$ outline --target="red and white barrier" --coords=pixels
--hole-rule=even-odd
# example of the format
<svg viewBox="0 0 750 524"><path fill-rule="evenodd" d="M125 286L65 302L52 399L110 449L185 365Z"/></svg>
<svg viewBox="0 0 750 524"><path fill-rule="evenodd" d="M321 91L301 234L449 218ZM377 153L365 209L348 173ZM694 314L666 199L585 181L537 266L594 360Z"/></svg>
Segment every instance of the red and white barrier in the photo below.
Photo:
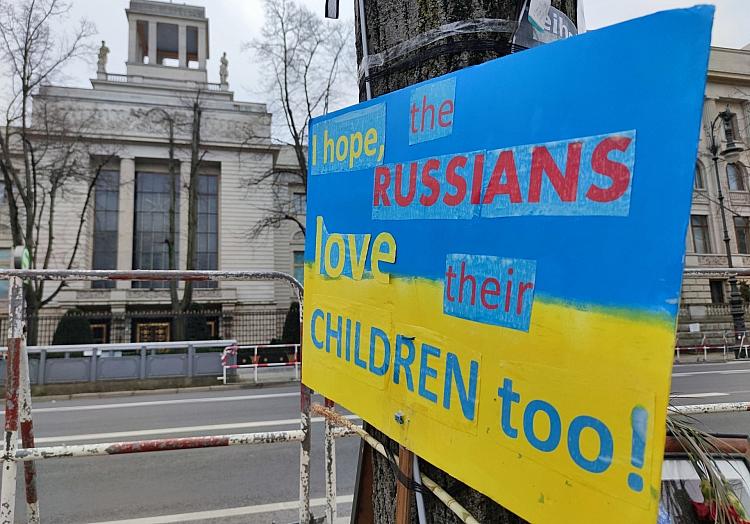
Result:
<svg viewBox="0 0 750 524"><path fill-rule="evenodd" d="M679 344L675 348L676 363L681 363L682 352L693 352L696 356L702 354L702 359L697 357L698 362L707 362L708 351L722 351L723 355L723 360L727 361L727 354L730 349L734 349L737 353L738 358L742 358L743 354L745 358L750 358L750 339L745 332L736 335L732 332L726 331L717 331L713 332L700 332L695 334L701 336L700 341L692 344ZM714 344L710 344L706 342L710 339L722 338L724 343Z"/></svg>
<svg viewBox="0 0 750 524"><path fill-rule="evenodd" d="M294 367L295 375L295 380L299 380L299 367L300 363L299 354L299 344L254 345L248 345L240 346L236 345L227 346L222 353L221 359L222 367L222 376L220 379L225 385L227 382L227 369L253 369L253 374L254 382L258 383L258 368L267 368ZM276 362L272 363L264 362L260 362L259 349L272 349L274 348L294 348L294 353L288 362ZM236 357L240 349L253 349L252 364L232 364L230 357Z"/></svg>

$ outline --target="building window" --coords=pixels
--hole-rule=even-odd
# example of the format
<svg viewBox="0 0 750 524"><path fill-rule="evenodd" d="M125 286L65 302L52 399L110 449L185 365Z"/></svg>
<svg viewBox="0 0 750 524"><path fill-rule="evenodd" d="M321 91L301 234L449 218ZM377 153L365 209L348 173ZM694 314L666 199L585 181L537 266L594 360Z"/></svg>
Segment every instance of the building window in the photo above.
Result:
<svg viewBox="0 0 750 524"><path fill-rule="evenodd" d="M178 25L174 24L157 22L157 64L175 67L179 66L178 54L179 52L179 32Z"/></svg>
<svg viewBox="0 0 750 524"><path fill-rule="evenodd" d="M0 248L0 267L4 269L13 269L12 250L11 248ZM7 300L9 291L9 281L4 279L0 281L0 300Z"/></svg>
<svg viewBox="0 0 750 524"><path fill-rule="evenodd" d="M702 190L706 189L705 182L702 169L700 164L696 162L694 177L694 189L698 190Z"/></svg>
<svg viewBox="0 0 750 524"><path fill-rule="evenodd" d="M195 258L195 268L199 270L218 270L218 177L213 175L199 175L198 182L198 217L196 238L197 242ZM217 288L218 281L207 281L205 282L196 282L194 287L211 288Z"/></svg>
<svg viewBox="0 0 750 524"><path fill-rule="evenodd" d="M727 164L726 171L730 191L746 191L746 185L744 177L744 172L742 168L739 164L731 163L733 164Z"/></svg>
<svg viewBox="0 0 750 524"><path fill-rule="evenodd" d="M704 215L691 215L691 228L694 250L695 253L702 254L710 253L711 251L708 223L708 217Z"/></svg>
<svg viewBox="0 0 750 524"><path fill-rule="evenodd" d="M164 320L166 321L134 321L135 327L134 331L135 337L135 342L139 343L160 342L169 342L171 339L171 322Z"/></svg>
<svg viewBox="0 0 750 524"><path fill-rule="evenodd" d="M292 207L294 212L299 215L303 215L306 214L306 194L301 192L294 192L292 196Z"/></svg>
<svg viewBox="0 0 750 524"><path fill-rule="evenodd" d="M92 269L103 270L117 269L118 237L119 184L119 173L115 171L101 171L95 184L94 219L93 250ZM115 281L92 281L92 288L104 289L115 287Z"/></svg>
<svg viewBox="0 0 750 524"><path fill-rule="evenodd" d="M105 344L110 343L110 338L109 334L110 330L110 326L108 321L92 321L90 324L93 341L96 344Z"/></svg>
<svg viewBox="0 0 750 524"><path fill-rule="evenodd" d="M187 67L193 69L199 69L198 54L198 28L193 26L187 26L186 31L186 35Z"/></svg>
<svg viewBox="0 0 750 524"><path fill-rule="evenodd" d="M737 241L738 254L750 254L750 218L744 217L734 217L734 224Z"/></svg>
<svg viewBox="0 0 750 524"><path fill-rule="evenodd" d="M136 23L136 29L137 53L136 58L139 63L148 64L149 62L149 49L148 45L149 41L149 21L139 20Z"/></svg>
<svg viewBox="0 0 750 524"><path fill-rule="evenodd" d="M721 280L710 280L709 283L710 286L711 302L715 304L724 303L724 282Z"/></svg>
<svg viewBox="0 0 750 524"><path fill-rule="evenodd" d="M135 216L133 262L133 269L156 270L170 269L169 259L170 215L173 185L169 174L148 173L138 172L136 176ZM174 184L177 191L174 211L176 228L174 246L175 263L179 260L179 205L178 178L175 174ZM165 288L169 286L168 282L135 282L131 285L135 288Z"/></svg>
<svg viewBox="0 0 750 524"><path fill-rule="evenodd" d="M293 251L293 277L301 283L303 283L304 278L304 251Z"/></svg>
<svg viewBox="0 0 750 524"><path fill-rule="evenodd" d="M740 140L739 128L736 113L730 121L724 121L724 126L725 138L727 143L737 142L741 141Z"/></svg>

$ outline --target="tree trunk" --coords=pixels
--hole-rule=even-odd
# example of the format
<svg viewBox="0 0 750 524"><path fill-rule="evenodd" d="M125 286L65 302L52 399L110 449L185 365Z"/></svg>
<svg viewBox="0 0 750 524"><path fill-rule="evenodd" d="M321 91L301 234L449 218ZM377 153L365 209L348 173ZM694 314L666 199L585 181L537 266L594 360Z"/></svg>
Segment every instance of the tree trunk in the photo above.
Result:
<svg viewBox="0 0 750 524"><path fill-rule="evenodd" d="M39 295L34 289L30 281L29 283L24 284L24 294L26 305L26 325L27 345L33 346L38 344L39 312L41 308L41 304L39 299Z"/></svg>
<svg viewBox="0 0 750 524"><path fill-rule="evenodd" d="M365 16L369 57L382 53L419 35L453 22L476 19L498 19L517 23L524 3L520 0L377 0L365 0ZM464 34L438 39L416 49L391 56L380 65L371 65L369 73L372 96L377 96L472 65L477 64L509 54L512 28L506 33L493 32ZM429 476L454 497L481 523L500 524L513 524L525 522L521 518L444 472L422 460L420 464L423 473ZM376 524L392 524L395 520L395 478L386 460L373 452L373 504ZM424 496L428 523L461 523L449 509L434 496ZM562 11L576 24L577 0L552 0L552 6ZM355 1L355 13L356 43L358 64L362 63L362 52L358 6ZM368 430L397 454L398 445L368 424ZM360 100L366 99L364 79L360 76L359 83ZM418 523L416 510L412 508L411 523Z"/></svg>

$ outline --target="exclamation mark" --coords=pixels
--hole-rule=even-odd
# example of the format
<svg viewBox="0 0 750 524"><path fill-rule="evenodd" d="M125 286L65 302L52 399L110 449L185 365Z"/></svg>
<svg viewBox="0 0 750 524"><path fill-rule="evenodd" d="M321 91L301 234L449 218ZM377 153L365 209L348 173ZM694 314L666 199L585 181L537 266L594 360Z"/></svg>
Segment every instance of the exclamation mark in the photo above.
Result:
<svg viewBox="0 0 750 524"><path fill-rule="evenodd" d="M644 464L647 431L648 425L648 414L645 408L636 405L631 412L632 437L631 460L631 464L636 468L641 469ZM628 475L628 486L634 491L639 492L643 490L643 477L638 473L633 472Z"/></svg>

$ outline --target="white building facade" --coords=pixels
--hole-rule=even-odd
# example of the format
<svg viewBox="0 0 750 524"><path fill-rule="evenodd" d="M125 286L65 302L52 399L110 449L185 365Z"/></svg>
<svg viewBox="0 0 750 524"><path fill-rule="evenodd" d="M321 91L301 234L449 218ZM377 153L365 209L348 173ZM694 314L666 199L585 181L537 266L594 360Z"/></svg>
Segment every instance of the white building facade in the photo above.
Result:
<svg viewBox="0 0 750 524"><path fill-rule="evenodd" d="M236 101L229 87L227 62L222 59L218 83L209 83L206 62L209 57L209 24L204 8L147 0L132 0L126 12L129 25L128 56L125 75L106 72L106 48L103 41L98 71L91 88L44 86L34 98L34 118L42 108L72 115L87 122L85 138L106 161L89 206L74 267L100 269L169 269L168 243L172 180L170 173L170 148L177 165L179 196L176 211L178 269L187 265L188 195L194 110L197 106L201 112L196 269L234 271L273 270L294 273L303 244L293 227L271 228L255 239L248 234L252 226L273 206L271 189L267 183L248 184L273 169L281 148L271 141L271 117L264 104ZM117 342L169 340L170 294L165 284L121 282L70 283L43 312L48 315L59 315L75 307L104 320L92 323L97 340ZM271 283L223 282L202 285L195 291L194 304L203 310L214 336L264 343L278 336L292 296L288 288ZM59 217L50 267L64 267L71 253L85 194L71 190L60 204ZM261 317L242 320L255 325L242 327L238 319L251 314ZM48 342L51 335L41 328L39 344ZM171 141L168 120L175 122Z"/></svg>
<svg viewBox="0 0 750 524"><path fill-rule="evenodd" d="M712 48L704 105L701 137L695 171L694 190L689 229L686 241L686 267L727 267L727 258L718 192L719 183L723 194L730 250L734 267L750 268L750 130L750 45L743 49ZM700 329L701 333L723 331L732 327L729 305L729 287L725 278L684 278L679 327L681 332ZM728 108L736 116L727 127L720 118L715 127L716 142L719 148L719 158L715 166L710 149L710 127L718 115ZM729 156L721 155L732 142L742 149ZM750 289L741 278L740 286L747 305ZM750 319L746 307L746 321L750 327Z"/></svg>

